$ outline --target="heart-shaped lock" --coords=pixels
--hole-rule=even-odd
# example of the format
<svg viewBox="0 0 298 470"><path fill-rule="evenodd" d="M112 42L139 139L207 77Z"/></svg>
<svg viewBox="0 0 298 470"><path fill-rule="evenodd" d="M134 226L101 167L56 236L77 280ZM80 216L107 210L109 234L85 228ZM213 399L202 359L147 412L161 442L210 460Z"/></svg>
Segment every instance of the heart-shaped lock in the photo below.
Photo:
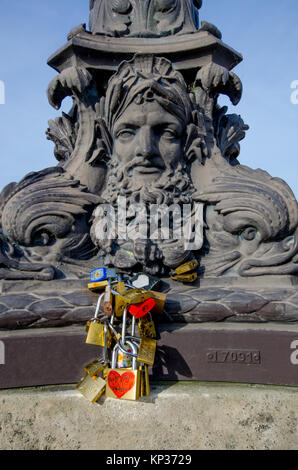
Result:
<svg viewBox="0 0 298 470"><path fill-rule="evenodd" d="M130 305L128 308L129 313L137 319L139 319L143 317L149 313L156 305L156 301L152 298L150 298L143 302L138 304Z"/></svg>
<svg viewBox="0 0 298 470"><path fill-rule="evenodd" d="M134 371L125 371L124 373L118 372L114 370L111 370L108 375L108 385L110 389L115 395L119 400L128 393L128 392L132 390L135 385L136 381L136 377Z"/></svg>

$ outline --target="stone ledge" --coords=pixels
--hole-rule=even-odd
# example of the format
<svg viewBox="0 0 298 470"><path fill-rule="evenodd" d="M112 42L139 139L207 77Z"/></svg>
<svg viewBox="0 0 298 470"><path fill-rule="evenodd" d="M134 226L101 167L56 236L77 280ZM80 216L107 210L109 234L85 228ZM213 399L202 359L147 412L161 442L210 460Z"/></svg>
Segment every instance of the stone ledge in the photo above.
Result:
<svg viewBox="0 0 298 470"><path fill-rule="evenodd" d="M298 433L297 425L298 415L298 398L297 389L282 387L194 382L190 383L181 382L177 383L151 383L151 396L135 402L130 402L101 398L98 404L93 405L78 393L73 385L12 390L4 390L0 392L0 450L6 450L158 450L223 450L227 449L244 450L250 449L291 450L297 449Z"/></svg>

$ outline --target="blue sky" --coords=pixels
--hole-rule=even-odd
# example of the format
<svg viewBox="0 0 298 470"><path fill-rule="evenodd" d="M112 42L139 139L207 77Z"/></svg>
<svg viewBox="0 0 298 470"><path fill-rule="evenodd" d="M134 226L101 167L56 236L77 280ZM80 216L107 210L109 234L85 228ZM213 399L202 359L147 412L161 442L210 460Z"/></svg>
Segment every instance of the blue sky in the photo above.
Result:
<svg viewBox="0 0 298 470"><path fill-rule="evenodd" d="M240 114L251 128L242 144L240 162L253 168L261 168L287 181L298 198L297 168L298 164L298 105L291 104L291 83L298 78L298 0L248 0L204 0L200 18L215 24L223 32L223 41L243 54L244 60L234 71L238 74L244 85L243 99L237 107L229 106L230 112ZM71 28L88 21L89 0L1 0L0 38L1 42L0 55L1 59L0 78L5 84L6 104L0 106L0 154L1 162L0 189L12 181L19 181L26 173L56 165L52 143L46 140L45 133L47 121L61 114L49 106L46 96L47 85L57 73L46 65L48 57L66 42L66 37ZM70 102L66 102L62 109L68 111ZM226 104L224 97L220 102Z"/></svg>

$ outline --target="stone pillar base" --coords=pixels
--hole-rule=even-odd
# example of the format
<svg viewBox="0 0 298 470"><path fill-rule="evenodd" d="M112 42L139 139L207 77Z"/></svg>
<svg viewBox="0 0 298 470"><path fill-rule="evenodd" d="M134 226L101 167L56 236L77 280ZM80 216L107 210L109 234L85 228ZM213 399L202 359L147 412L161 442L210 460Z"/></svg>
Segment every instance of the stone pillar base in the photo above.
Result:
<svg viewBox="0 0 298 470"><path fill-rule="evenodd" d="M192 382L181 382L177 383L151 383L151 396L135 402L130 402L101 398L97 404L93 405L80 395L72 384L67 386L8 390L0 390L0 450L200 450L251 449L292 450L297 449L298 435L298 396L296 388L253 385L244 385Z"/></svg>

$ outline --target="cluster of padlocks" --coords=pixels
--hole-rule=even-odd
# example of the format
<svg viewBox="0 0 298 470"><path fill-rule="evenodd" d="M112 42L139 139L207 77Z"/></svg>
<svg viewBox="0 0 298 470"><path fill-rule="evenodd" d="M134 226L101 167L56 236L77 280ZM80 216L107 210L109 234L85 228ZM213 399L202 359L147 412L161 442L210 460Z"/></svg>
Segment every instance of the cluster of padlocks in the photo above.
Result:
<svg viewBox="0 0 298 470"><path fill-rule="evenodd" d="M103 356L84 367L85 375L77 385L77 389L89 400L94 403L105 393L107 397L126 400L136 400L141 397L150 395L149 374L149 367L154 365L157 342L155 325L153 315L167 313L165 307L167 294L157 291L161 280L145 274L138 274L130 278L123 279L121 274L112 269L106 268L99 268L91 272L91 281L87 288L95 292L105 289L99 296L94 317L86 325L87 338L85 343L101 347L103 351ZM187 282L184 277L189 275L188 282L193 282L196 273L187 274L195 269L198 265L196 261L191 261L177 269L172 278L182 276L183 282Z"/></svg>

